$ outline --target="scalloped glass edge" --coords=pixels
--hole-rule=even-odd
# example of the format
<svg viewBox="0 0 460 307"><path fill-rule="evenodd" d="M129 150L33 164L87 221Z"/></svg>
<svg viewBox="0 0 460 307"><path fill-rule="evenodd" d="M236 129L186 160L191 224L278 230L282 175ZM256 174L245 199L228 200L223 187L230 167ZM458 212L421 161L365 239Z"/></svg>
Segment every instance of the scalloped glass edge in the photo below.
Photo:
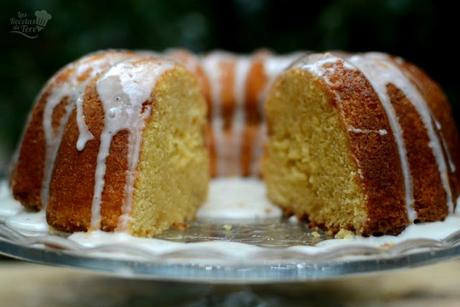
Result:
<svg viewBox="0 0 460 307"><path fill-rule="evenodd" d="M306 280L336 277L352 274L393 269L430 263L460 256L460 217L458 213L441 222L411 226L403 235L374 238L333 239L311 230L292 220L280 220L272 217L250 222L239 219L231 219L230 224L207 219L199 219L186 231L169 232L159 238L149 239L135 238L123 233L107 233L101 232L79 233L68 236L51 234L45 229L25 232L10 225L8 217L0 217L0 253L19 259L48 264L84 268L101 272L114 273L120 276L159 279L233 282L244 281L262 282ZM26 218L40 218L43 224L44 216L28 214ZM283 236L277 236L281 232Z"/></svg>
<svg viewBox="0 0 460 307"><path fill-rule="evenodd" d="M120 259L108 258L102 254L110 250L102 247L89 250L62 250L55 247L38 248L34 246L24 246L3 238L0 239L0 253L18 259L43 264L84 269L96 272L113 274L120 277L160 280L229 283L249 283L292 282L330 279L365 273L376 272L426 265L444 260L460 257L459 234L452 237L448 247L438 243L434 244L423 244L422 250L420 244L414 244L416 252L401 254L388 254L388 251L367 250L367 256L360 247L346 248L337 258L331 250L329 259L321 259L317 262L307 258L268 262L260 260L256 263L228 262L224 264L211 264L206 261L173 261L160 257L154 257L136 252L136 259ZM346 259L348 255L357 253L362 255L358 258Z"/></svg>

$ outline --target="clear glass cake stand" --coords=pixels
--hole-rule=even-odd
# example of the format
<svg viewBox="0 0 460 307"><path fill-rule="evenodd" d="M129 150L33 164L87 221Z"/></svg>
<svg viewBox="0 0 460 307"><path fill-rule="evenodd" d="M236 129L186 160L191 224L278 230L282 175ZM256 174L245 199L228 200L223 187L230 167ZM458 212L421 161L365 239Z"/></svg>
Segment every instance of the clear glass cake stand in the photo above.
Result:
<svg viewBox="0 0 460 307"><path fill-rule="evenodd" d="M169 231L159 239L190 244L198 243L194 248L182 248L159 254L153 253L141 248L132 248L120 243L107 244L96 247L85 247L70 240L64 236L57 236L46 234L22 235L0 222L0 253L21 260L48 265L78 268L130 278L213 283L259 283L292 282L329 279L371 272L378 272L424 265L460 257L460 230L454 232L444 240L414 239L383 247L371 247L358 244L338 245L318 252L314 250L299 252L298 246L313 246L326 239L326 235L311 232L306 226L283 221L266 221L259 223L233 223L229 232L229 227L207 221L198 221L185 231ZM233 257L228 255L238 253L239 247L253 246L256 250L244 257ZM229 250L221 249L217 251L199 243L209 241L225 244Z"/></svg>

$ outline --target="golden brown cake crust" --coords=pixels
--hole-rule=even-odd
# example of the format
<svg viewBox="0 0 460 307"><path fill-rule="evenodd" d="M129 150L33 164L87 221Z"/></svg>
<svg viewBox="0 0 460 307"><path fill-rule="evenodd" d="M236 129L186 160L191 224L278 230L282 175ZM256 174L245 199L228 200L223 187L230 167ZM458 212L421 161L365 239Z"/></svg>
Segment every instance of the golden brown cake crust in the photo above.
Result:
<svg viewBox="0 0 460 307"><path fill-rule="evenodd" d="M72 68L64 68L62 71L58 72L55 78L51 79L39 96L37 101L29 117L18 151L18 158L11 174L10 181L13 195L15 199L19 201L26 207L33 210L40 210L43 206L41 198L41 191L45 165L46 147L45 134L43 128L43 119L45 106L49 96L53 89L61 83L66 82L74 71ZM64 114L63 106L68 102L66 96L56 108L53 114L52 128L55 129Z"/></svg>
<svg viewBox="0 0 460 307"><path fill-rule="evenodd" d="M407 154L412 181L412 188L413 192L414 206L417 216L416 220L422 222L442 220L448 215L446 194L443 188L435 157L432 150L428 145L430 142L427 131L418 113L412 104L400 89L389 83L387 89L388 93L397 115L401 127L403 132L403 137Z"/></svg>
<svg viewBox="0 0 460 307"><path fill-rule="evenodd" d="M418 68L399 59L388 57L389 62L382 65L390 65L391 60L409 80L399 79L396 83L412 82L426 101L411 102L404 91L411 91L411 84L406 84L410 89L397 87L391 80L386 83L384 90L395 113L395 119L401 130L403 149L398 148L396 141L397 134L391 127L384 105L376 91L365 75L349 59L350 55L340 55L336 57L327 54L327 61L313 62L315 66L309 66L311 62L300 63L295 69L308 70L312 67L311 73L319 79L331 102L341 115L344 130L348 136L349 146L359 171L359 184L364 190L366 201L368 219L363 229L352 229L365 235L380 234L398 234L410 223L406 206L406 197L416 214L415 222L442 221L449 213L449 196L455 204L459 193L459 182L456 167L459 162L459 142L458 135L448 102L440 88ZM427 112L432 117L430 125L435 126L435 135L431 137L421 112ZM444 164L443 159L447 165L450 186L445 186L442 177ZM407 169L409 174L406 180L401 161L401 152L407 159ZM441 156L435 156L434 142L438 140L432 138L438 138L442 148ZM308 218L311 226L325 228L324 223L315 221L313 215ZM404 181L408 180L411 196L406 196ZM330 225L328 231L335 232L339 230ZM345 224L341 227L349 229ZM385 56L378 55L383 60ZM381 65L377 62L371 65ZM422 111L415 108L419 108L426 109Z"/></svg>
<svg viewBox="0 0 460 307"><path fill-rule="evenodd" d="M67 232L82 231L87 231L90 227L92 202L95 184L95 173L100 143L100 137L104 124L104 111L96 90L96 80L93 80L88 86L85 91L83 108L87 125L94 138L86 143L85 148L81 151L76 150L76 145L79 135L79 131L76 120L76 111L73 112L69 121L66 126L56 160L53 174L50 186L50 195L47 210L47 218L48 224L58 230ZM107 172L106 178L117 174Z"/></svg>
<svg viewBox="0 0 460 307"><path fill-rule="evenodd" d="M55 167L50 186L50 196L47 211L47 223L58 230L66 232L87 231L91 228L91 212L95 183L95 175L102 131L104 127L104 110L96 89L97 78L94 78L86 88L84 97L83 110L86 124L94 139L89 140L82 151L76 150L77 141L80 133L76 121L76 111L73 112L65 130L55 163ZM104 187L101 197L101 214L100 228L105 231L113 231L117 228L125 199L125 189L127 177L128 161L128 143L129 131L123 130L113 136L106 162L106 167L104 179ZM76 189L63 189L63 187L79 187Z"/></svg>
<svg viewBox="0 0 460 307"><path fill-rule="evenodd" d="M455 200L460 196L460 180L459 176L460 158L460 141L458 132L449 101L438 84L434 81L421 69L407 61L399 61L395 60L395 64L399 66L403 73L412 81L423 96L432 114L434 120L440 124L440 129L437 130L438 135L444 143L444 153L449 161L449 158L453 164L451 167L449 164L449 177L453 200L455 206Z"/></svg>
<svg viewBox="0 0 460 307"><path fill-rule="evenodd" d="M343 61L339 61L334 69L328 70L332 73L327 76L332 83L328 85L324 83L325 91L329 93L331 102L337 107L342 117L344 128L348 133L350 149L355 160L360 173L361 183L367 197L368 220L364 228L358 231L364 234L399 234L408 224L407 213L405 207L403 177L397 148L387 116L377 95L368 81L360 71L344 69ZM349 130L349 127L365 130L376 131L376 127L390 132L383 136L378 133L355 133ZM337 101L335 94L339 96L340 101Z"/></svg>
<svg viewBox="0 0 460 307"><path fill-rule="evenodd" d="M69 85L70 80L74 77L77 84L83 84L90 76L94 69L90 64L114 55L133 55L134 53L130 51L120 51L109 50L93 53L81 58L58 71L47 83L42 91L39 95L37 101L32 110L26 125L23 136L18 149L17 160L10 176L10 182L14 197L26 207L30 209L39 210L47 205L42 203L47 200L42 198L42 190L45 190L45 198L47 193L42 185L48 183L45 182L46 157L52 149L46 147L48 146L45 138L44 123L45 108L51 95L63 85L65 84ZM70 97L64 96L52 110L51 119L51 127L54 134L52 142L54 142L61 126L65 124L64 119L67 120L67 104L70 103ZM81 64L88 65L88 68L82 71L78 71Z"/></svg>
<svg viewBox="0 0 460 307"><path fill-rule="evenodd" d="M47 218L48 224L57 230L67 232L84 231L101 229L105 231L124 230L120 217L126 205L128 196L125 190L128 180L128 171L129 130L121 130L111 137L109 152L104 164L105 170L100 203L100 226L95 215L93 201L96 188L96 171L100 165L98 161L101 150L101 141L105 123L105 116L104 107L96 85L100 77L95 77L87 86L83 98L83 113L85 123L93 138L88 140L81 151L77 150L77 143L80 133L77 121L77 112L74 110L65 128L58 154L55 163L54 170L50 186L50 195L47 210ZM152 92L150 97L142 103L141 112L147 114L145 118L139 114L138 120L149 122L152 114L145 112L154 108L155 96ZM190 73L179 67L175 67L159 77L157 84L150 90L155 91L157 85L162 82L164 76L175 71L181 74L186 74L188 78L192 78ZM135 65L142 65L144 58L134 59ZM199 92L197 84L192 82L196 86L195 91ZM135 180L139 174L136 168ZM152 59L144 59L150 63ZM205 112L203 107L203 121ZM161 65L166 64L160 61ZM204 100L200 101L204 104Z"/></svg>
<svg viewBox="0 0 460 307"><path fill-rule="evenodd" d="M123 130L114 135L113 137L106 163L106 171L104 189L102 193L101 210L101 229L105 231L114 231L117 227L119 223L119 219L122 213L122 208L125 201L125 188L127 180L128 158L128 153L129 131Z"/></svg>

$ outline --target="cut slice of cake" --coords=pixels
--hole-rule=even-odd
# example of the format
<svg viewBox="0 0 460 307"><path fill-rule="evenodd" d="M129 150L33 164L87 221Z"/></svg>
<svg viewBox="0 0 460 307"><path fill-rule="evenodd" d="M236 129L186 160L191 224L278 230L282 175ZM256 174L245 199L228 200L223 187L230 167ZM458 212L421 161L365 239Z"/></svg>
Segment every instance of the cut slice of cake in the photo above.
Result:
<svg viewBox="0 0 460 307"><path fill-rule="evenodd" d="M409 223L441 220L454 210L454 203L458 195L457 174L454 165L459 163L457 153L454 161L449 153L458 151L458 136L448 136L457 131L452 127L450 109L446 100L429 98L425 92L421 91L408 70L401 67L405 61L387 55L374 53L353 55L327 53L309 55L296 62L278 78L270 92L265 106L269 138L264 163L263 172L270 199L281 206L287 212L308 220L311 225L321 227L335 233L343 228L363 234L399 234ZM444 97L438 87L432 85L432 90L438 93L437 97ZM445 142L447 136L455 141ZM425 75L418 70L418 78ZM439 116L441 108L445 115ZM430 79L423 77L425 84Z"/></svg>
<svg viewBox="0 0 460 307"><path fill-rule="evenodd" d="M48 224L57 230L68 232L93 230L124 231L140 236L153 236L174 225L180 225L194 218L196 211L206 198L209 178L209 160L205 142L206 104L195 76L180 65L158 57L131 54L124 56L117 52L105 52L74 63L61 79L62 72L50 81L46 91L40 97L29 122L19 150L19 156L11 177L14 196L30 208L46 210ZM27 179L28 171L35 161L40 172L33 173L33 182ZM90 72L98 67L93 61L105 62L95 73ZM34 158L35 147L44 153ZM82 65L90 61L95 65ZM115 56L117 61L110 60Z"/></svg>

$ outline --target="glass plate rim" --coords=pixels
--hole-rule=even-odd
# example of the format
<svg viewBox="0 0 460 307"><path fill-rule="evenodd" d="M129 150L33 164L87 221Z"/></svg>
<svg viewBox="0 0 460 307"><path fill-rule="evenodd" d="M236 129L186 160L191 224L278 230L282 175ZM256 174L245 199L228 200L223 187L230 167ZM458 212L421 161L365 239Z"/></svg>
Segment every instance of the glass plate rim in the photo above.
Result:
<svg viewBox="0 0 460 307"><path fill-rule="evenodd" d="M210 264L195 262L184 263L159 259L149 261L134 259L119 259L103 256L85 255L78 251L74 251L45 247L25 246L4 238L0 238L0 253L20 260L47 265L83 269L95 272L127 278L188 282L219 283L260 283L293 282L333 279L367 273L387 271L425 265L456 258L460 258L460 246L459 242L449 247L431 247L419 251L383 257L377 254L368 257L357 259L347 259L319 262L312 262L297 260L275 263L245 264L240 261L223 264Z"/></svg>

